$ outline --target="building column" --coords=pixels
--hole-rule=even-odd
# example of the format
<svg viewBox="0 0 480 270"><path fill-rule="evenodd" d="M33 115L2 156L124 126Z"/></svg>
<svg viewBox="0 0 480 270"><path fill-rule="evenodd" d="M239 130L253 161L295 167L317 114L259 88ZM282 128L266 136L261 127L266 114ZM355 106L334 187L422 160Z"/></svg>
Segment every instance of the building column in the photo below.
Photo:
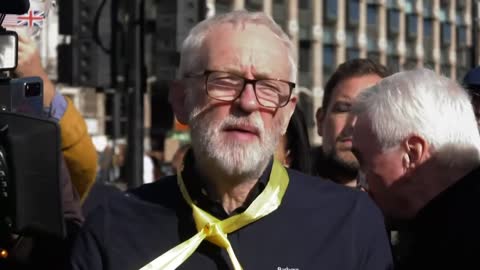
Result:
<svg viewBox="0 0 480 270"><path fill-rule="evenodd" d="M457 58L457 48L456 27L456 1L458 0L451 0L449 4L448 11L448 16L447 20L450 24L451 34L451 42L449 50L449 59L448 59L450 66L450 73L451 79L456 80L457 78L456 68Z"/></svg>
<svg viewBox="0 0 480 270"><path fill-rule="evenodd" d="M345 32L346 24L346 0L337 0L337 10L338 12L335 32L336 32L335 36L336 46L336 66L346 61L346 30Z"/></svg>
<svg viewBox="0 0 480 270"><path fill-rule="evenodd" d="M103 92L97 92L96 95L96 112L95 119L97 120L98 134L99 136L100 134L104 135L106 131L105 122L106 124L106 110L105 106L106 102L105 97L105 93Z"/></svg>
<svg viewBox="0 0 480 270"><path fill-rule="evenodd" d="M474 51L475 49L475 55L476 59L474 61L474 65L476 66L480 65L480 0L467 0L466 11L469 20L466 21L470 23L470 26L467 32L467 39L469 43L469 46L475 46ZM475 8L476 17L472 18L473 10ZM472 36L473 32L472 29L476 29L476 33Z"/></svg>
<svg viewBox="0 0 480 270"><path fill-rule="evenodd" d="M403 68L406 62L406 18L405 5L403 0L397 0L397 4L399 7L399 32L397 46L397 50L399 58L399 63L400 71L404 69Z"/></svg>
<svg viewBox="0 0 480 270"><path fill-rule="evenodd" d="M216 1L214 0L206 0L205 4L206 6L206 15L205 13L206 18L209 18L215 16L216 13L215 4Z"/></svg>
<svg viewBox="0 0 480 270"><path fill-rule="evenodd" d="M312 113L315 114L317 109L322 106L323 94L323 34L322 13L323 11L322 0L312 0L312 59L311 63L312 81L313 103L314 108ZM309 131L312 144L317 145L321 143L321 137L317 133L315 128L311 131Z"/></svg>
<svg viewBox="0 0 480 270"><path fill-rule="evenodd" d="M380 60L379 60L381 64L386 65L387 63L387 13L387 9L385 0L381 0L380 2L379 0L379 23L378 28L379 26L378 45L380 57Z"/></svg>
<svg viewBox="0 0 480 270"><path fill-rule="evenodd" d="M417 13L417 25L418 35L417 35L415 44L416 44L415 48L415 52L417 59L417 67L423 67L424 65L424 58L423 37L423 6L423 0L417 0L416 2L415 11L416 15Z"/></svg>
<svg viewBox="0 0 480 270"><path fill-rule="evenodd" d="M245 8L245 0L235 0L233 1L232 10L240 10Z"/></svg>
<svg viewBox="0 0 480 270"><path fill-rule="evenodd" d="M366 58L367 56L367 32L366 28L367 16L367 0L359 0L359 13L358 40L359 54L360 58Z"/></svg>
<svg viewBox="0 0 480 270"><path fill-rule="evenodd" d="M440 17L440 0L433 0L433 17L432 30L433 50L432 54L433 54L434 69L439 75L441 72L441 51L440 53L441 48ZM449 74L444 74L447 75Z"/></svg>
<svg viewBox="0 0 480 270"><path fill-rule="evenodd" d="M272 0L263 0L263 12L272 17L273 17L273 11Z"/></svg>
<svg viewBox="0 0 480 270"><path fill-rule="evenodd" d="M288 0L287 27L287 31L291 39L294 46L295 56L298 62L298 53L299 43L298 34L299 30L298 13L298 0Z"/></svg>

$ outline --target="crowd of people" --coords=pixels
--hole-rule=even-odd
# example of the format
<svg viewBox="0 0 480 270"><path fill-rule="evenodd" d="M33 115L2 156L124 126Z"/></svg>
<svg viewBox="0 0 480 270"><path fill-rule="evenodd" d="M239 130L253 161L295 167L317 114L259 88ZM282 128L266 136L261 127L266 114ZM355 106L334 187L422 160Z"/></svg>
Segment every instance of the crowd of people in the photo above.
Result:
<svg viewBox="0 0 480 270"><path fill-rule="evenodd" d="M350 60L339 66L325 85L323 102L316 114L318 133L322 138L322 146L311 149L303 111L296 106L297 59L293 44L287 34L269 16L259 12L234 11L206 19L192 28L182 45L177 79L171 83L169 98L177 120L190 128L191 142L179 150L172 163L174 172L153 182L125 192L101 189L94 184L97 162L94 148L86 133L85 123L70 101L57 92L41 67L38 52L27 38L20 35L18 76L40 76L45 82L45 111L60 123L65 167L64 209L66 222L70 225L66 239L32 241L33 248L14 251L25 256L10 256L12 269L34 268L88 270L113 269L391 269L480 269L480 261L476 259L480 238L480 219L476 213L480 207L480 136L477 123L479 107L480 67L466 75L463 87L455 81L424 68L392 73L385 66L368 59ZM390 232L396 232L396 240L392 241Z"/></svg>

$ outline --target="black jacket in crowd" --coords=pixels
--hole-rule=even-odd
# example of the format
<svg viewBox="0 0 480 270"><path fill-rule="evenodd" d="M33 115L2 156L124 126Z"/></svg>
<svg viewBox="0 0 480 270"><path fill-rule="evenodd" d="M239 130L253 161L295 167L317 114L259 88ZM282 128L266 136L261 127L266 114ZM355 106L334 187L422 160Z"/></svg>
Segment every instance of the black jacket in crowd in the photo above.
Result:
<svg viewBox="0 0 480 270"><path fill-rule="evenodd" d="M416 218L409 224L406 232L400 232L400 244L403 251L396 268L401 270L406 269L480 269L480 168L477 168L429 202L418 214Z"/></svg>

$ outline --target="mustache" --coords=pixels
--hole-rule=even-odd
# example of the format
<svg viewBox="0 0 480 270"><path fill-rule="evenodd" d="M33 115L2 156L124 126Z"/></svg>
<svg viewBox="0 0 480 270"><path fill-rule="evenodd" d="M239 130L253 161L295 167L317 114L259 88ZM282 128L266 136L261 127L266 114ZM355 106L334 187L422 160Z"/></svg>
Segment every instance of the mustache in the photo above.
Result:
<svg viewBox="0 0 480 270"><path fill-rule="evenodd" d="M247 117L237 117L239 116L230 115L223 119L220 124L219 129L221 130L232 127L241 126L248 126L253 128L256 129L261 137L263 136L265 132L263 122L259 114L252 114Z"/></svg>

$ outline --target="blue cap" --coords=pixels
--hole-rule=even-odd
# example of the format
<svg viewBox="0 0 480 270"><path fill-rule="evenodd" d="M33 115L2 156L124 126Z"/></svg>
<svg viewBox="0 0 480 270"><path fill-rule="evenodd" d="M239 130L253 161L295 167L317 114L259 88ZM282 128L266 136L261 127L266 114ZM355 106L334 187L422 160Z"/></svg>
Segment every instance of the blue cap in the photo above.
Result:
<svg viewBox="0 0 480 270"><path fill-rule="evenodd" d="M480 66L479 66L470 70L465 76L463 80L463 84L467 87L480 87Z"/></svg>

